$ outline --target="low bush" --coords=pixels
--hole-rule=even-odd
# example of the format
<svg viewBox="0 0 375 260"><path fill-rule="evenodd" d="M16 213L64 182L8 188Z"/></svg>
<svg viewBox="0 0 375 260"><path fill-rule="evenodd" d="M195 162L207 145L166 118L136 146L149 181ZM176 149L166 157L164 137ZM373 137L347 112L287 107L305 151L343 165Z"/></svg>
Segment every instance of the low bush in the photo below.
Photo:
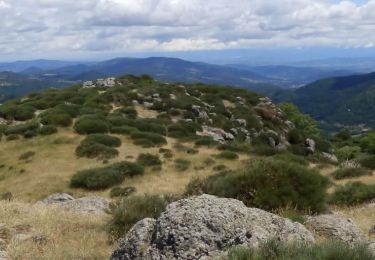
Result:
<svg viewBox="0 0 375 260"><path fill-rule="evenodd" d="M47 125L53 125L58 126L67 127L71 125L73 120L71 115L66 112L62 110L56 109L50 109L44 112L39 116L41 120L40 120L42 124Z"/></svg>
<svg viewBox="0 0 375 260"><path fill-rule="evenodd" d="M274 239L260 244L258 248L252 247L245 247L241 246L233 247L229 252L227 256L222 259L225 260L289 260L293 259L314 260L331 260L335 259L346 260L351 260L355 259L360 260L369 260L374 259L374 255L365 244L359 244L349 247L342 242L336 241L326 241L314 244L298 243L287 243Z"/></svg>
<svg viewBox="0 0 375 260"><path fill-rule="evenodd" d="M348 183L343 186L337 188L331 196L330 201L332 204L343 205L354 205L363 203L371 201L375 198L375 185L368 185L358 182L351 182L353 183Z"/></svg>
<svg viewBox="0 0 375 260"><path fill-rule="evenodd" d="M375 168L375 155L369 155L371 156L367 156L363 158L359 159L359 163L364 167L374 170Z"/></svg>
<svg viewBox="0 0 375 260"><path fill-rule="evenodd" d="M195 145L198 146L205 146L212 147L217 145L218 143L211 138L208 137L204 138L206 137L202 137L200 138L195 141Z"/></svg>
<svg viewBox="0 0 375 260"><path fill-rule="evenodd" d="M296 163L307 166L309 163L306 159L305 157L296 155L291 153L281 153L274 155L272 158L279 160Z"/></svg>
<svg viewBox="0 0 375 260"><path fill-rule="evenodd" d="M126 234L134 224L141 220L145 218L158 218L165 209L169 202L167 198L157 195L146 195L142 196L134 196L126 198L116 203L111 205L110 210L111 219L108 224L108 230L113 240L116 240Z"/></svg>
<svg viewBox="0 0 375 260"><path fill-rule="evenodd" d="M116 188L112 188L110 192L110 196L111 198L118 197L126 197L130 195L136 191L137 190L133 187L114 187Z"/></svg>
<svg viewBox="0 0 375 260"><path fill-rule="evenodd" d="M332 173L332 177L335 179L339 180L341 179L358 177L368 175L372 175L372 171L368 169L362 168L340 168L338 169Z"/></svg>
<svg viewBox="0 0 375 260"><path fill-rule="evenodd" d="M155 146L160 145L167 144L167 140L162 136L161 135L148 132L136 132L131 134L131 138L135 141L140 140L147 140Z"/></svg>
<svg viewBox="0 0 375 260"><path fill-rule="evenodd" d="M23 135L28 131L38 130L39 128L39 123L35 122L30 122L32 123L18 124L20 125L11 126L7 127L7 128L4 132L5 135Z"/></svg>
<svg viewBox="0 0 375 260"><path fill-rule="evenodd" d="M105 189L115 185L121 184L124 180L126 176L130 177L141 174L145 171L142 166L138 164L124 161L105 167L101 168L97 168L80 171L73 175L71 179L70 186L76 188L84 188L90 190L96 190Z"/></svg>
<svg viewBox="0 0 375 260"><path fill-rule="evenodd" d="M94 116L85 116L80 118L76 121L76 122L74 126L75 131L80 134L87 134L104 133L108 133L109 131L109 124L102 118Z"/></svg>
<svg viewBox="0 0 375 260"><path fill-rule="evenodd" d="M34 156L35 154L35 152L33 151L30 151L26 152L21 155L20 154L19 160L27 160Z"/></svg>
<svg viewBox="0 0 375 260"><path fill-rule="evenodd" d="M139 155L137 159L137 163L138 163L144 166L151 166L160 165L162 164L161 160L160 160L158 155L148 154L150 153L145 154L143 153Z"/></svg>
<svg viewBox="0 0 375 260"><path fill-rule="evenodd" d="M112 136L103 134L90 134L92 135L88 135L82 142L83 143L97 143L110 147L120 147L121 145L121 140L117 137Z"/></svg>
<svg viewBox="0 0 375 260"><path fill-rule="evenodd" d="M125 175L121 172L115 170L109 167L101 168L85 170L77 172L71 179L71 187L76 188L84 188L90 190L96 190L105 189L115 185L120 184L124 181Z"/></svg>
<svg viewBox="0 0 375 260"><path fill-rule="evenodd" d="M238 154L230 151L224 151L220 153L215 157L222 159L231 160L235 160L239 159L239 158Z"/></svg>
<svg viewBox="0 0 375 260"><path fill-rule="evenodd" d="M119 153L115 148L104 145L100 143L92 142L83 142L77 147L75 152L78 157L85 157L93 159L93 158L97 158L101 160L104 159L110 159L118 156Z"/></svg>
<svg viewBox="0 0 375 260"><path fill-rule="evenodd" d="M42 126L39 130L39 134L42 135L51 135L55 133L57 133L57 131L58 131L56 127L52 125L48 125L46 126Z"/></svg>
<svg viewBox="0 0 375 260"><path fill-rule="evenodd" d="M294 208L301 211L321 212L325 210L327 196L326 191L330 181L325 177L321 175L315 170L311 169L299 164L272 159L260 159L258 160L250 161L244 169L234 172L220 174L209 177L200 184L204 193L212 194L221 197L234 198L242 201L248 206L256 207L268 210L274 210L287 207Z"/></svg>
<svg viewBox="0 0 375 260"><path fill-rule="evenodd" d="M268 145L254 145L256 146L252 146L250 150L251 153L262 156L271 156L277 154L277 150L274 148Z"/></svg>
<svg viewBox="0 0 375 260"><path fill-rule="evenodd" d="M190 166L191 162L188 160L179 158L174 161L175 169L178 171L182 172L188 170Z"/></svg>
<svg viewBox="0 0 375 260"><path fill-rule="evenodd" d="M295 222L298 222L302 224L306 221L305 215L303 214L299 211L293 209L289 209L285 208L287 209L281 209L281 211L277 214L285 218L287 218Z"/></svg>
<svg viewBox="0 0 375 260"><path fill-rule="evenodd" d="M116 127L111 127L110 132L116 134L131 135L133 133L138 132L138 129L134 127L122 126L114 126Z"/></svg>

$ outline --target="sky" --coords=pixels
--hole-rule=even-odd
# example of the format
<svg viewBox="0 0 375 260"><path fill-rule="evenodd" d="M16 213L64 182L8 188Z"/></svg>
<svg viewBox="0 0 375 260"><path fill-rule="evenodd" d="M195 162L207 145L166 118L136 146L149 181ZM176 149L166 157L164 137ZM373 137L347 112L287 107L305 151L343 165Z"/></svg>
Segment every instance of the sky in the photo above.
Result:
<svg viewBox="0 0 375 260"><path fill-rule="evenodd" d="M19 60L42 58L57 59L101 59L118 56L143 56L156 54L166 56L191 53L199 53L212 52L218 54L238 50L262 52L269 50L325 50L327 56L331 50L342 50L343 55L354 52L361 56L371 53L375 56L375 0L340 1L336 0L0 0L0 61Z"/></svg>

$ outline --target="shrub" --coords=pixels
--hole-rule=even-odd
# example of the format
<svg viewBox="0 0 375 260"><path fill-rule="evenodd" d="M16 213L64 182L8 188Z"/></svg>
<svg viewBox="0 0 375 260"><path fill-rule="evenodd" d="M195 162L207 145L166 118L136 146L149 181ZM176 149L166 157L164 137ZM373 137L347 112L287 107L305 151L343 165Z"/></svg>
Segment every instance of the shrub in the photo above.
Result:
<svg viewBox="0 0 375 260"><path fill-rule="evenodd" d="M39 128L39 124L35 122L30 122L32 123L18 124L20 125L10 126L4 131L5 135L23 135L28 131L36 130Z"/></svg>
<svg viewBox="0 0 375 260"><path fill-rule="evenodd" d="M222 197L234 198L242 201L248 206L256 207L268 210L273 210L286 207L290 207L303 211L322 212L325 208L326 196L326 192L329 182L327 178L321 175L315 170L311 169L299 164L272 159L258 159L260 160L250 161L245 168L236 172L225 173L209 177L203 181L202 187L204 192Z"/></svg>
<svg viewBox="0 0 375 260"><path fill-rule="evenodd" d="M116 127L111 127L110 133L111 131L111 133L120 134L130 135L135 132L138 132L138 129L134 127L122 126L114 126Z"/></svg>
<svg viewBox="0 0 375 260"><path fill-rule="evenodd" d="M67 127L71 125L72 123L72 119L71 115L62 110L54 109L50 109L40 115L41 121L42 124L47 125L54 125L58 126Z"/></svg>
<svg viewBox="0 0 375 260"><path fill-rule="evenodd" d="M230 151L224 151L217 155L217 159L218 158L229 160L237 160L239 158L238 154L235 153Z"/></svg>
<svg viewBox="0 0 375 260"><path fill-rule="evenodd" d="M109 131L109 124L103 119L94 117L90 117L86 116L87 117L82 117L78 119L74 126L75 131L80 134L87 134L104 133L108 133Z"/></svg>
<svg viewBox="0 0 375 260"><path fill-rule="evenodd" d="M342 242L336 241L326 241L314 244L298 243L286 243L275 239L261 243L258 248L238 246L230 249L228 255L222 259L225 260L289 260L293 259L316 260L331 260L335 259L346 260L351 260L355 259L366 260L374 259L374 255L365 244L357 244L352 247L349 247Z"/></svg>
<svg viewBox="0 0 375 260"><path fill-rule="evenodd" d="M108 230L112 238L116 240L126 234L133 225L139 221L145 218L158 218L165 209L169 201L164 197L157 195L146 195L142 196L135 196L126 198L116 203L111 205L110 210L111 219L108 224Z"/></svg>
<svg viewBox="0 0 375 260"><path fill-rule="evenodd" d="M188 170L190 166L191 162L188 160L179 158L174 161L175 165L175 169L178 171L182 172Z"/></svg>
<svg viewBox="0 0 375 260"><path fill-rule="evenodd" d="M27 160L34 156L35 154L35 152L33 151L30 151L26 152L21 155L20 154L19 160Z"/></svg>
<svg viewBox="0 0 375 260"><path fill-rule="evenodd" d="M39 134L42 135L51 135L55 133L57 133L57 131L58 131L56 127L52 125L46 125L48 126L44 126L39 129Z"/></svg>
<svg viewBox="0 0 375 260"><path fill-rule="evenodd" d="M144 171L142 166L138 164L124 161L105 167L101 168L97 168L80 171L73 175L70 183L71 187L78 188L83 188L91 190L96 190L105 189L123 182L126 176L131 177L137 175L142 174Z"/></svg>
<svg viewBox="0 0 375 260"><path fill-rule="evenodd" d="M114 187L116 188L112 188L110 192L110 196L111 198L118 197L126 197L135 192L137 190L133 187Z"/></svg>
<svg viewBox="0 0 375 260"><path fill-rule="evenodd" d="M300 156L290 153L281 153L273 156L272 158L279 160L296 163L299 164L307 166L309 165L309 163L304 157Z"/></svg>
<svg viewBox="0 0 375 260"><path fill-rule="evenodd" d="M336 154L338 158L340 161L351 160L357 157L361 150L361 148L357 146L345 146L336 150Z"/></svg>
<svg viewBox="0 0 375 260"><path fill-rule="evenodd" d="M341 179L358 177L368 175L372 175L372 171L368 169L362 168L341 168L332 173L332 177L335 179L339 180Z"/></svg>
<svg viewBox="0 0 375 260"><path fill-rule="evenodd" d="M298 223L304 224L304 223L306 220L305 216L298 211L293 209L283 209L277 214L285 218L287 218L295 222L300 222Z"/></svg>
<svg viewBox="0 0 375 260"><path fill-rule="evenodd" d="M100 143L92 142L82 142L76 149L75 154L79 157L95 158L102 159L110 159L118 156L119 153L115 148L104 145Z"/></svg>
<svg viewBox="0 0 375 260"><path fill-rule="evenodd" d="M123 182L126 176L121 172L115 170L109 167L103 168L92 169L80 171L73 175L71 179L71 187L78 188L83 188L91 190L96 190L105 189Z"/></svg>
<svg viewBox="0 0 375 260"><path fill-rule="evenodd" d="M162 145L167 143L166 139L162 136L161 135L148 132L136 132L131 134L131 138L136 141L141 139L145 139L150 141L154 146L157 145Z"/></svg>
<svg viewBox="0 0 375 260"><path fill-rule="evenodd" d="M200 146L207 146L211 147L217 145L217 142L215 141L211 138L208 137L204 138L206 137L202 137L200 138L195 141L195 145Z"/></svg>
<svg viewBox="0 0 375 260"><path fill-rule="evenodd" d="M89 135L81 142L86 143L97 143L110 147L120 147L121 145L121 140L117 137L112 136L103 134L92 134L90 135Z"/></svg>
<svg viewBox="0 0 375 260"><path fill-rule="evenodd" d="M251 147L250 152L256 154L256 155L267 156L271 156L276 154L277 152L278 151L274 148L270 146L266 145L256 145Z"/></svg>
<svg viewBox="0 0 375 260"><path fill-rule="evenodd" d="M155 146L155 144L151 141L147 139L136 139L134 142L135 145L140 146L143 148L150 148Z"/></svg>
<svg viewBox="0 0 375 260"><path fill-rule="evenodd" d="M145 154L143 153L139 155L137 159L137 163L138 163L145 166L151 166L160 165L162 164L161 160L160 160L158 155L148 154L149 153Z"/></svg>
<svg viewBox="0 0 375 260"><path fill-rule="evenodd" d="M359 161L362 166L373 170L375 169L375 155L371 155L360 159Z"/></svg>
<svg viewBox="0 0 375 260"><path fill-rule="evenodd" d="M303 134L300 130L296 129L292 129L288 134L288 141L292 144L303 144L305 140L305 138Z"/></svg>
<svg viewBox="0 0 375 260"><path fill-rule="evenodd" d="M337 188L331 196L330 201L332 204L343 205L352 205L359 204L371 201L371 200L375 199L375 185L368 185L358 182L351 182L353 183L348 183L341 187Z"/></svg>

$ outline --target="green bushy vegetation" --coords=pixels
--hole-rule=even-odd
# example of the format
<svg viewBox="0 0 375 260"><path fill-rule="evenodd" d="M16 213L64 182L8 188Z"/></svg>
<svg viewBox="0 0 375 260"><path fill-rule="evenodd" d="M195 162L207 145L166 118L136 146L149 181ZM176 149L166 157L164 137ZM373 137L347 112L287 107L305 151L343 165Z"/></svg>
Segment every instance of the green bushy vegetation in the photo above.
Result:
<svg viewBox="0 0 375 260"><path fill-rule="evenodd" d="M109 125L107 121L103 118L102 118L95 116L84 116L76 120L74 127L75 131L80 134L89 134L104 133L108 133L109 131Z"/></svg>
<svg viewBox="0 0 375 260"><path fill-rule="evenodd" d="M52 125L64 127L67 127L71 125L73 121L73 119L71 115L63 110L59 109L50 109L46 111L39 115L40 119L40 122L45 125Z"/></svg>
<svg viewBox="0 0 375 260"><path fill-rule="evenodd" d="M243 247L243 246L234 247L229 251L228 256L224 257L223 260L290 260L294 259L313 260L332 260L336 259L345 260L369 260L374 259L374 255L365 244L359 244L349 247L344 243L336 241L326 241L314 244L294 243L289 243L281 242L275 239L260 244L258 248Z"/></svg>
<svg viewBox="0 0 375 260"><path fill-rule="evenodd" d="M331 196L330 201L332 204L343 205L354 205L363 203L371 201L375 198L375 185L368 185L358 182L352 182L346 184L343 186L337 188Z"/></svg>
<svg viewBox="0 0 375 260"><path fill-rule="evenodd" d="M161 165L162 163L158 155L155 155L147 153L143 153L139 155L137 159L137 163L138 163L144 166L152 166Z"/></svg>
<svg viewBox="0 0 375 260"><path fill-rule="evenodd" d="M31 123L27 123L11 126L7 127L7 128L4 133L6 135L23 135L28 132L37 131L39 128L39 124L36 122L29 122Z"/></svg>
<svg viewBox="0 0 375 260"><path fill-rule="evenodd" d="M375 155L369 155L359 159L360 164L364 167L374 170L375 168Z"/></svg>
<svg viewBox="0 0 375 260"><path fill-rule="evenodd" d="M75 152L78 157L85 157L93 159L93 158L104 159L110 159L118 156L119 152L115 148L104 145L99 143L93 142L83 142L77 147Z"/></svg>
<svg viewBox="0 0 375 260"><path fill-rule="evenodd" d="M128 175L130 177L141 174L145 171L142 166L138 164L124 161L125 162L116 163L107 167L97 168L80 171L73 175L70 183L71 187L78 188L84 188L90 190L96 190L105 189L115 185L121 184Z"/></svg>
<svg viewBox="0 0 375 260"><path fill-rule="evenodd" d="M333 178L338 180L347 178L351 178L363 176L368 175L372 175L372 171L368 169L357 167L359 168L340 168L333 172L332 175Z"/></svg>
<svg viewBox="0 0 375 260"><path fill-rule="evenodd" d="M58 131L56 127L52 125L46 125L48 126L43 126L40 128L38 133L41 135L49 135L57 133L57 131Z"/></svg>
<svg viewBox="0 0 375 260"><path fill-rule="evenodd" d="M280 208L291 207L301 211L323 212L325 208L327 196L326 192L329 182L327 178L319 174L316 170L310 169L300 164L272 159L258 159L260 160L250 161L244 169L235 172L227 173L226 172L213 176L207 178L189 185L188 194L194 194L198 191L223 197L235 198L243 201L246 205L261 208L267 210L274 210Z"/></svg>
<svg viewBox="0 0 375 260"><path fill-rule="evenodd" d="M134 196L126 198L116 203L111 205L110 210L111 219L108 224L108 230L112 238L116 240L126 234L134 224L141 220L145 218L158 218L165 209L171 200L169 198L157 195L146 195L142 196Z"/></svg>
<svg viewBox="0 0 375 260"><path fill-rule="evenodd" d="M291 162L299 164L306 166L310 165L309 164L309 163L304 156L301 156L290 153L280 153L275 155L271 158L277 159L275 160L280 160L284 161Z"/></svg>
<svg viewBox="0 0 375 260"><path fill-rule="evenodd" d="M85 137L85 138L76 149L75 153L79 157L95 158L102 159L110 159L116 157L120 153L113 147L117 147L121 146L121 140L116 137L103 134L92 134Z"/></svg>
<svg viewBox="0 0 375 260"><path fill-rule="evenodd" d="M87 136L86 136L82 143L97 143L110 147L120 147L121 145L121 140L117 137L112 136L104 134L92 134Z"/></svg>
<svg viewBox="0 0 375 260"><path fill-rule="evenodd" d="M147 144L147 145L151 145L149 147L167 144L167 140L161 135L149 132L133 132L130 137L135 141L135 144L143 146Z"/></svg>

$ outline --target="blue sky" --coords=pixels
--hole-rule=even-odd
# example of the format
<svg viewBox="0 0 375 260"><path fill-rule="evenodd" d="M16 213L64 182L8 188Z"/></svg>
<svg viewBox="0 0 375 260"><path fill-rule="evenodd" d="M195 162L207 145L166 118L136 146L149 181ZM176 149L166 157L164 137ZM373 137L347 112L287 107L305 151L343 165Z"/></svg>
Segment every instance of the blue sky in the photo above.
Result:
<svg viewBox="0 0 375 260"><path fill-rule="evenodd" d="M233 50L246 50L241 53L254 53L253 56L264 50L272 49L282 55L293 49L296 55L317 57L308 53L320 53L322 57L333 55L346 56L354 53L358 56L371 55L375 46L375 0L338 1L334 0L181 0L13 0L0 0L0 61L42 58L69 59L100 59L117 56L131 56L158 55L167 56L180 55L191 56L215 54L225 56Z"/></svg>

